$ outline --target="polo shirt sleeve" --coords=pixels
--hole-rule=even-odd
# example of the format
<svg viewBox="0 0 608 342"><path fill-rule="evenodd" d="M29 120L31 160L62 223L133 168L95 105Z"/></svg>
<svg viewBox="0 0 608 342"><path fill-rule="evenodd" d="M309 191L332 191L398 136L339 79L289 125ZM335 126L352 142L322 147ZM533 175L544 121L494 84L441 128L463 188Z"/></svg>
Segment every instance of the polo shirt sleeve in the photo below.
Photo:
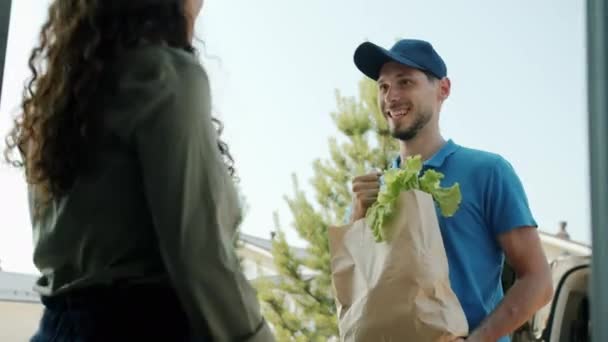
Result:
<svg viewBox="0 0 608 342"><path fill-rule="evenodd" d="M503 158L499 157L492 166L486 190L485 199L486 204L485 209L485 219L490 228L495 235L499 235L513 229L528 226L537 227L537 224L532 214L524 188L522 183L511 164Z"/></svg>

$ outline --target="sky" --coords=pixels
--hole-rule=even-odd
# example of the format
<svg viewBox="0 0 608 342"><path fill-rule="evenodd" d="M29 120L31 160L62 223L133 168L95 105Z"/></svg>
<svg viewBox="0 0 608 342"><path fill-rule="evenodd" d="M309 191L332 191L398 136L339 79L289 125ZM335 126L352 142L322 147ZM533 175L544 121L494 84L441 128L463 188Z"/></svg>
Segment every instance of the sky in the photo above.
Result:
<svg viewBox="0 0 608 342"><path fill-rule="evenodd" d="M357 96L357 84L363 77L351 61L356 45L367 40L389 47L399 36L429 40L446 62L452 85L452 92L441 113L442 134L460 144L501 154L511 162L525 185L530 204L542 231L556 233L559 221L566 219L571 238L590 244L590 226L584 2L565 0L515 0L507 2L474 0L449 1L361 0L312 0L300 2L268 0L207 0L197 24L197 36L202 40L201 59L211 75L214 111L225 123L224 138L230 146L249 208L241 230L246 233L267 238L273 228L273 212L278 211L290 243L301 246L303 242L291 227L292 218L283 197L292 194L292 174L296 173L310 200L315 199L309 183L313 174L312 161L328 156L328 139L338 133L329 114L336 109L335 89L348 96ZM47 0L18 0L13 5L0 113L0 135L5 135L18 108L23 82L29 75L26 66L27 57L45 16ZM3 164L0 168L0 259L3 270L37 273L31 261L31 232L24 181L17 171Z"/></svg>

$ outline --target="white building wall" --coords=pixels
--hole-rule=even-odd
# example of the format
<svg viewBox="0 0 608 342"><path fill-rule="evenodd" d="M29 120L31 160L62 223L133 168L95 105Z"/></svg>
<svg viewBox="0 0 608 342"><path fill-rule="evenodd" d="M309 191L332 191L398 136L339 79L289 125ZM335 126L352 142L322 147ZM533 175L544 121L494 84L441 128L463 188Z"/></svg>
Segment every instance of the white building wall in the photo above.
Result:
<svg viewBox="0 0 608 342"><path fill-rule="evenodd" d="M43 306L38 303L24 303L4 301L0 301L0 341L5 342L28 342L37 329L40 317L41 317Z"/></svg>

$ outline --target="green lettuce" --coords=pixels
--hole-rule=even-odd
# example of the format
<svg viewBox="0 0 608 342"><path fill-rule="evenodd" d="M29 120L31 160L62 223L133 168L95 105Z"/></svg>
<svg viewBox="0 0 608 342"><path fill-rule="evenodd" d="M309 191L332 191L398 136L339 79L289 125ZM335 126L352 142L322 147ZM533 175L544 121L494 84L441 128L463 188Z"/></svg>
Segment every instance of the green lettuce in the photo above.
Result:
<svg viewBox="0 0 608 342"><path fill-rule="evenodd" d="M442 216L447 217L453 216L457 211L461 202L461 194L459 184L456 183L449 187L441 187L440 183L444 176L443 174L431 169L427 170L420 176L422 168L422 160L420 155L407 158L400 168L390 169L384 173L384 186L379 192L377 200L368 210L366 214L366 219L368 224L371 228L376 242L386 241L390 240L390 233L388 230L388 224L393 217L396 209L396 202L401 192L412 190L419 190L430 194L439 207Z"/></svg>

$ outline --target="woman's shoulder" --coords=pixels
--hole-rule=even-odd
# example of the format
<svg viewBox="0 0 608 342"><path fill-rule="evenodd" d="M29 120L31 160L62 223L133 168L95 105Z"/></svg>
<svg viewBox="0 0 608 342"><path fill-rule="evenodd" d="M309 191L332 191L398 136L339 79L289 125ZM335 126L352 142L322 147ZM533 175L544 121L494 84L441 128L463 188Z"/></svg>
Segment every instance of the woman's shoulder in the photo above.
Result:
<svg viewBox="0 0 608 342"><path fill-rule="evenodd" d="M210 93L207 75L195 55L186 51L161 45L147 45L131 49L123 54L115 63L107 76L113 85L108 89L104 103L109 110L106 120L110 128L120 132L121 136L131 134L142 122L164 113L176 113L189 114L182 110L184 106L196 101L197 107L207 107L210 100Z"/></svg>
<svg viewBox="0 0 608 342"><path fill-rule="evenodd" d="M125 77L134 81L141 80L148 82L157 79L164 81L179 81L184 74L198 73L203 74L205 73L197 57L194 53L181 49L159 44L146 44L129 50L124 53L117 62L117 66L120 70L119 73Z"/></svg>

